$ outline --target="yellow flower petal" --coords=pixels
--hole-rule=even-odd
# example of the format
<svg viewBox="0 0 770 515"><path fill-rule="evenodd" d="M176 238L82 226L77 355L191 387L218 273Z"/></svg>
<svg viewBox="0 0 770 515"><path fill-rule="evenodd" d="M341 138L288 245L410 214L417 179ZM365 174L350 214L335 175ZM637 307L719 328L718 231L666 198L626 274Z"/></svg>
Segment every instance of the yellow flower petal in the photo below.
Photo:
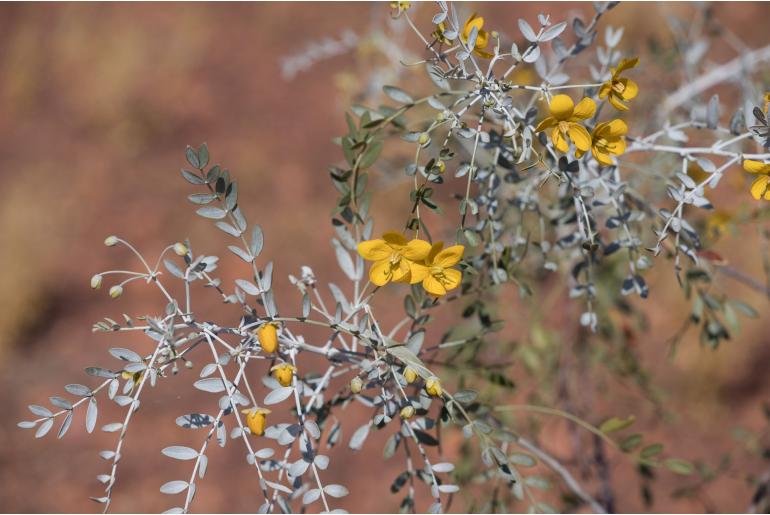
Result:
<svg viewBox="0 0 770 515"><path fill-rule="evenodd" d="M550 113L558 120L567 120L573 115L573 111L575 107L573 100L567 94L558 94L553 97L549 105Z"/></svg>
<svg viewBox="0 0 770 515"><path fill-rule="evenodd" d="M744 170L750 173L761 173L765 174L770 173L770 163L767 164L759 161L753 160L744 160L743 165Z"/></svg>
<svg viewBox="0 0 770 515"><path fill-rule="evenodd" d="M453 269L448 269L444 271L445 275L445 280L443 284L446 290L451 290L459 286L461 282L462 278L462 274L459 270Z"/></svg>
<svg viewBox="0 0 770 515"><path fill-rule="evenodd" d="M454 245L443 250L437 254L433 262L434 265L446 268L456 265L462 258L464 253L464 245Z"/></svg>
<svg viewBox="0 0 770 515"><path fill-rule="evenodd" d="M585 97L575 106L571 117L570 118L571 121L583 120L588 118L594 115L596 109L596 105L593 99Z"/></svg>
<svg viewBox="0 0 770 515"><path fill-rule="evenodd" d="M414 284L422 282L427 276L429 273L429 268L423 264L411 262L410 265L410 283Z"/></svg>
<svg viewBox="0 0 770 515"><path fill-rule="evenodd" d="M558 120L554 117L547 117L539 123L536 128L535 132L540 132L548 128L554 127L558 124Z"/></svg>
<svg viewBox="0 0 770 515"><path fill-rule="evenodd" d="M591 147L592 140L587 130L582 126L576 123L570 123L568 130L568 135L575 145L579 150L586 151Z"/></svg>
<svg viewBox="0 0 770 515"><path fill-rule="evenodd" d="M402 249L400 250L400 254L411 261L420 261L425 259L431 251L431 244L425 240L413 239Z"/></svg>
<svg viewBox="0 0 770 515"><path fill-rule="evenodd" d="M402 258L399 262L397 266L391 267L392 273L392 281L405 283L410 282L411 278L411 263L409 260Z"/></svg>
<svg viewBox="0 0 770 515"><path fill-rule="evenodd" d="M622 119L616 119L606 123L602 125L606 128L606 132L603 132L604 137L615 138L626 135L628 131L628 126Z"/></svg>
<svg viewBox="0 0 770 515"><path fill-rule="evenodd" d="M446 294L446 289L443 284L432 275L428 275L423 282L423 286L426 291L430 294L436 296L442 296Z"/></svg>
<svg viewBox="0 0 770 515"><path fill-rule="evenodd" d="M388 283L392 279L391 264L387 259L382 261L379 261L373 264L370 269L370 281L377 286L382 286Z"/></svg>
<svg viewBox="0 0 770 515"><path fill-rule="evenodd" d="M636 67L638 65L639 59L637 56L636 58L626 59L622 59L615 70L614 75L618 75L622 72L629 69Z"/></svg>
<svg viewBox="0 0 770 515"><path fill-rule="evenodd" d="M558 127L556 127L552 130L551 137L552 141L555 148L561 152L567 153L569 149L569 145Z"/></svg>
<svg viewBox="0 0 770 515"><path fill-rule="evenodd" d="M610 80L606 82L601 85L598 95L600 99L604 98L610 93L612 84Z"/></svg>
<svg viewBox="0 0 770 515"><path fill-rule="evenodd" d="M383 235L383 239L390 245L396 247L402 246L407 244L407 240L405 236L399 232L393 231L388 231Z"/></svg>
<svg viewBox="0 0 770 515"><path fill-rule="evenodd" d="M619 100L618 100L617 96L611 93L608 97L609 102L617 109L621 111L625 111L629 109L628 107Z"/></svg>
<svg viewBox="0 0 770 515"><path fill-rule="evenodd" d="M365 259L371 261L378 261L386 259L393 253L393 249L387 244L385 240L378 239L365 241L358 244L358 253Z"/></svg>
<svg viewBox="0 0 770 515"><path fill-rule="evenodd" d="M766 175L763 175L754 180L751 186L751 194L757 201L767 194L768 181L770 181L770 176Z"/></svg>
<svg viewBox="0 0 770 515"><path fill-rule="evenodd" d="M595 147L592 147L592 154L596 160L600 163L604 165L612 165L613 163L609 154L603 152Z"/></svg>
<svg viewBox="0 0 770 515"><path fill-rule="evenodd" d="M628 100L632 99L636 97L638 93L638 85L631 79L624 78L618 81L626 87L620 95L624 100Z"/></svg>

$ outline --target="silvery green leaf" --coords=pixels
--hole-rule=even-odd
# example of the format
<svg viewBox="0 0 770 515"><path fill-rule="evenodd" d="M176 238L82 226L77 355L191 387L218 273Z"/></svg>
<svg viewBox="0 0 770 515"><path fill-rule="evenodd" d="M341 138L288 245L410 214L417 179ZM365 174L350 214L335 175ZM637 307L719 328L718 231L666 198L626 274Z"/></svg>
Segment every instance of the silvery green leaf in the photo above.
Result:
<svg viewBox="0 0 770 515"><path fill-rule="evenodd" d="M233 211L232 214L235 221L236 225L240 231L245 231L248 225L246 220L240 208L236 207Z"/></svg>
<svg viewBox="0 0 770 515"><path fill-rule="evenodd" d="M311 308L311 301L310 297L306 292L303 296L302 316L303 318L307 318L310 314Z"/></svg>
<svg viewBox="0 0 770 515"><path fill-rule="evenodd" d="M618 28L617 30L613 30L612 26L608 26L605 33L605 41L606 45L610 48L616 47L619 43L624 31L623 27Z"/></svg>
<svg viewBox="0 0 770 515"><path fill-rule="evenodd" d="M321 432L318 426L314 421L310 420L306 420L305 424L305 428L313 439L319 439L321 435Z"/></svg>
<svg viewBox="0 0 770 515"><path fill-rule="evenodd" d="M527 21L522 19L518 19L518 25L520 30L522 34L528 41L532 42L536 42L538 39L537 35ZM554 37L558 36L557 33Z"/></svg>
<svg viewBox="0 0 770 515"><path fill-rule="evenodd" d="M278 388L272 391L265 397L264 402L265 405L271 405L279 403L285 400L293 393L294 389L293 387L288 386Z"/></svg>
<svg viewBox="0 0 770 515"><path fill-rule="evenodd" d="M356 280L360 277L350 255L336 239L334 241L335 251L338 263L341 269L352 282Z"/></svg>
<svg viewBox="0 0 770 515"><path fill-rule="evenodd" d="M235 237L240 237L241 233L239 230L228 223L223 221L218 221L220 222L216 222L216 226L221 230Z"/></svg>
<svg viewBox="0 0 770 515"><path fill-rule="evenodd" d="M445 12L442 12L435 14L432 19L432 24L437 25L441 23L446 19L447 13Z"/></svg>
<svg viewBox="0 0 770 515"><path fill-rule="evenodd" d="M118 359L125 361L132 362L141 362L142 360L141 356L135 352L131 350L122 348L112 348L108 350L110 354Z"/></svg>
<svg viewBox="0 0 770 515"><path fill-rule="evenodd" d="M207 469L208 459L206 455L200 455L198 474L199 479L203 479L205 475Z"/></svg>
<svg viewBox="0 0 770 515"><path fill-rule="evenodd" d="M424 341L425 334L425 330L420 330L410 335L410 336L406 343L409 350L415 354L419 353Z"/></svg>
<svg viewBox="0 0 770 515"><path fill-rule="evenodd" d="M84 397L92 396L92 393L91 389L84 385L80 384L69 384L65 386L65 390L70 394Z"/></svg>
<svg viewBox="0 0 770 515"><path fill-rule="evenodd" d="M184 509L181 507L173 507L161 513L166 514L180 514L185 513Z"/></svg>
<svg viewBox="0 0 770 515"><path fill-rule="evenodd" d="M247 263L252 263L254 258L241 248L237 246L232 245L227 248L239 257Z"/></svg>
<svg viewBox="0 0 770 515"><path fill-rule="evenodd" d="M440 67L429 62L425 64L430 78L436 86L443 90L450 90L451 86L445 77Z"/></svg>
<svg viewBox="0 0 770 515"><path fill-rule="evenodd" d="M413 368L419 376L426 380L434 375L413 352L406 347L392 340L388 339L389 346L385 348L387 352L395 357L404 364Z"/></svg>
<svg viewBox="0 0 770 515"><path fill-rule="evenodd" d="M97 481L98 481L103 484L105 484L109 483L112 479L110 475L106 474L100 474L96 476Z"/></svg>
<svg viewBox="0 0 770 515"><path fill-rule="evenodd" d="M57 438L61 439L66 433L70 428L73 416L73 412L69 411L66 416L61 426L57 435Z"/></svg>
<svg viewBox="0 0 770 515"><path fill-rule="evenodd" d="M92 396L89 400L87 409L86 414L86 430L89 434L93 432L97 419L98 411L96 398Z"/></svg>
<svg viewBox="0 0 770 515"><path fill-rule="evenodd" d="M319 469L323 470L327 469L327 468L329 464L329 457L324 455L316 455L314 459L314 463Z"/></svg>
<svg viewBox="0 0 770 515"><path fill-rule="evenodd" d="M558 37L565 29L568 23L562 22L548 28L544 30L539 38L539 41L546 42Z"/></svg>
<svg viewBox="0 0 770 515"><path fill-rule="evenodd" d="M300 459L290 465L288 471L290 476L296 478L302 476L306 472L308 467L311 464L303 459Z"/></svg>
<svg viewBox="0 0 770 515"><path fill-rule="evenodd" d="M162 449L162 454L171 458L179 460L189 460L194 459L198 457L198 451L192 448L184 446L170 446Z"/></svg>
<svg viewBox="0 0 770 515"><path fill-rule="evenodd" d="M164 258L163 262L166 269L174 276L181 279L185 278L184 274L178 266L170 260Z"/></svg>
<svg viewBox="0 0 770 515"><path fill-rule="evenodd" d="M119 431L123 426L123 424L119 422L113 422L115 423L110 423L103 426L102 425L101 431L111 433Z"/></svg>
<svg viewBox="0 0 770 515"><path fill-rule="evenodd" d="M246 280L242 279L236 279L235 282L239 288L240 288L246 293L250 295L255 296L259 294L259 289L252 283Z"/></svg>
<svg viewBox="0 0 770 515"><path fill-rule="evenodd" d="M53 418L49 418L44 421L41 424L38 428L35 434L35 438L41 438L45 436L49 432L53 425Z"/></svg>
<svg viewBox="0 0 770 515"><path fill-rule="evenodd" d="M41 417L51 417L53 414L49 409L42 406L36 405L28 405L28 409L34 414Z"/></svg>
<svg viewBox="0 0 770 515"><path fill-rule="evenodd" d="M412 97L407 93L398 87L386 85L382 88L385 94L395 101L404 104L412 104L414 101Z"/></svg>
<svg viewBox="0 0 770 515"><path fill-rule="evenodd" d="M212 393L219 393L225 391L226 387L221 378L208 378L199 380L194 383L194 387L200 390Z"/></svg>
<svg viewBox="0 0 770 515"><path fill-rule="evenodd" d="M273 482L269 481L264 482L269 486L275 490L277 490L288 494L292 494L292 490L285 486L278 483Z"/></svg>
<svg viewBox="0 0 770 515"><path fill-rule="evenodd" d="M24 429L29 429L34 427L38 424L37 423L33 421L22 421L17 423L17 427Z"/></svg>
<svg viewBox="0 0 770 515"><path fill-rule="evenodd" d="M160 487L160 492L166 494L177 494L182 492L187 489L189 485L186 481L180 480L174 480L166 483Z"/></svg>
<svg viewBox="0 0 770 515"><path fill-rule="evenodd" d="M468 35L466 43L466 48L471 49L475 48L475 46L478 36L478 28L475 24L471 30L470 34Z"/></svg>
<svg viewBox="0 0 770 515"><path fill-rule="evenodd" d="M237 204L237 197L238 191L237 186L237 182L232 182L229 188L229 190L225 198L225 208L229 211L235 208Z"/></svg>
<svg viewBox="0 0 770 515"><path fill-rule="evenodd" d="M200 168L200 161L198 155L191 146L188 145L186 148L186 158L189 164L195 168Z"/></svg>
<svg viewBox="0 0 770 515"><path fill-rule="evenodd" d="M360 450L362 447L369 433L370 429L370 424L366 423L358 428L354 433L351 438L349 443L349 447L354 450Z"/></svg>
<svg viewBox="0 0 770 515"><path fill-rule="evenodd" d="M540 56L541 52L539 46L529 46L523 56L523 60L528 63L532 63L538 60Z"/></svg>
<svg viewBox="0 0 770 515"><path fill-rule="evenodd" d="M307 505L311 504L321 497L321 490L317 488L311 489L305 492L302 498L302 504Z"/></svg>
<svg viewBox="0 0 770 515"><path fill-rule="evenodd" d="M86 374L97 377L106 378L115 378L118 374L109 370L98 367L87 367L85 370Z"/></svg>
<svg viewBox="0 0 770 515"><path fill-rule="evenodd" d="M110 383L108 387L108 398L112 400L115 396L118 390L119 386L119 380L117 379L113 379Z"/></svg>
<svg viewBox="0 0 770 515"><path fill-rule="evenodd" d="M254 456L259 459L267 459L273 456L275 452L274 449L267 447L268 448L263 448L259 450L254 453Z"/></svg>
<svg viewBox="0 0 770 515"><path fill-rule="evenodd" d="M182 168L181 172L182 176L190 183L196 185L201 185L205 184L205 180L192 172Z"/></svg>
<svg viewBox="0 0 770 515"><path fill-rule="evenodd" d="M179 427L197 429L209 426L214 422L214 418L209 415L205 414L195 413L181 416L176 419L176 423Z"/></svg>
<svg viewBox="0 0 770 515"><path fill-rule="evenodd" d="M341 485L337 484L332 484L324 486L324 492L332 497L339 498L343 497L349 494L349 490L345 487Z"/></svg>
<svg viewBox="0 0 770 515"><path fill-rule="evenodd" d="M201 205L207 204L217 199L217 197L215 194L207 193L201 194L192 194L188 196L188 200L193 203Z"/></svg>
<svg viewBox="0 0 770 515"><path fill-rule="evenodd" d="M226 217L227 213L226 211L220 208L213 206L206 206L198 209L196 212L199 216L210 219L220 220Z"/></svg>
<svg viewBox="0 0 770 515"><path fill-rule="evenodd" d="M262 287L266 290L271 290L272 280L273 265L272 261L267 263L263 272L261 275L261 281Z"/></svg>
<svg viewBox="0 0 770 515"><path fill-rule="evenodd" d="M251 254L256 257L259 256L262 251L264 244L264 237L262 229L260 225L255 224L252 229L251 243L250 246Z"/></svg>
<svg viewBox="0 0 770 515"><path fill-rule="evenodd" d="M432 465L431 468L435 473L447 473L452 471L456 467L452 463L444 462L442 463L437 463Z"/></svg>
<svg viewBox="0 0 770 515"><path fill-rule="evenodd" d="M442 504L439 502L438 502L431 504L431 505L428 510L428 513L432 514L437 514L441 513L442 509Z"/></svg>
<svg viewBox="0 0 770 515"><path fill-rule="evenodd" d="M146 369L148 367L143 363L131 363L123 367L125 371L133 374L134 373L140 372Z"/></svg>
<svg viewBox="0 0 770 515"><path fill-rule="evenodd" d="M446 484L442 485L439 485L438 488L440 492L445 493L455 493L459 491L459 487L456 485L451 485Z"/></svg>
<svg viewBox="0 0 770 515"><path fill-rule="evenodd" d="M217 364L215 363L209 363L203 367L200 373L200 378L204 378L210 375L216 371L217 369Z"/></svg>
<svg viewBox="0 0 770 515"><path fill-rule="evenodd" d="M713 130L717 128L718 123L719 119L719 96L716 94L711 97L708 105L707 116L707 124L708 128Z"/></svg>

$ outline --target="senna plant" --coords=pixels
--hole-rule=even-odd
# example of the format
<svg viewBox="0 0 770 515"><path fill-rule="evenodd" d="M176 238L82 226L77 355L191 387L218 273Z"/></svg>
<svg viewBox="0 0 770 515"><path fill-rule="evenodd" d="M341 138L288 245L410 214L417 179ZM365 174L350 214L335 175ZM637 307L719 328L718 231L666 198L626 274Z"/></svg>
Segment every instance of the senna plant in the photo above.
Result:
<svg viewBox="0 0 770 515"><path fill-rule="evenodd" d="M502 312L511 291L526 301L553 276L569 286L566 296L581 307L573 326L574 348L600 349L599 367L633 379L640 391L661 403L629 341L627 320L644 305L627 299L655 297L644 277L655 264L676 278L693 311L674 343L694 324L704 345L716 349L739 324L738 314L757 316L753 308L719 289L717 271L765 291L765 286L722 263L707 247L716 226L709 197L726 174L753 174L746 201L770 200L769 98L752 85L726 124L717 95L702 103L702 94L729 72L742 74L741 84L754 84L750 63L769 59L768 49L745 51L726 69L708 71L673 92L645 91L637 82L646 62L621 50L622 29L602 26L602 18L616 3L596 3L591 20L560 20L546 14L512 27L492 22L460 5L437 2L430 23L416 22L410 2L391 3L392 17L409 28L423 56L406 65L424 68L426 79L417 92L393 85L383 87L387 106L354 105L346 115L347 132L336 140L342 151L341 162L330 168L330 179L339 194L333 210L333 251L347 284L337 285L316 276L309 264L296 273L260 258L265 242L260 224L248 222L246 204L230 171L211 161L208 146L188 147L182 176L192 190L188 197L196 212L232 239L226 251L242 259L241 277L229 285L217 277L219 256L199 254L191 241L172 243L151 260L120 236L109 236L104 244L134 254L136 269L103 271L91 279L94 290L109 282L109 296L116 300L139 283L158 291L161 301L153 315L105 319L94 324L93 331L142 335L152 342L153 351L143 354L127 348L110 348L111 363L86 368L90 383L64 386L71 398L50 397L53 407L29 406L36 418L18 424L42 438L57 424L60 439L69 430L75 410L85 411L86 432L99 428L116 436L115 447L98 453L108 466L102 475L103 493L91 498L108 510L118 486L121 457L135 438L130 425L155 386L173 374L187 373L191 387L211 394L211 401L197 412L177 414L180 431L198 431L201 444L196 448L171 444L162 451L167 458L190 462L190 476L159 482L160 491L174 500L169 513L189 512L216 445L241 445L247 467L253 469L260 513L306 510L343 513L348 489L326 473L331 459L364 448L373 431L388 434L383 459L403 459L403 471L390 485L404 511L442 512L458 497L467 511L614 510L608 482L595 494L538 441L536 421L543 417L563 417L575 431L591 437L600 479L606 479L606 450L623 452L644 479L659 474L692 474L695 467L639 433L627 434L635 419L572 409L574 398L557 362L543 365L548 350L559 344L546 329L533 330L532 346L511 344ZM373 220L370 207L388 195L372 185L376 176L408 181L410 210L397 220ZM516 383L499 363L512 354L527 366L519 382L538 376L541 387L529 404L507 405L505 396ZM647 133L634 109L644 96L665 97L663 126ZM193 302L195 296L213 296L231 308L229 319L214 321ZM382 324L380 313L391 308L379 293L386 289L403 296L402 316L396 324ZM274 296L274 275L287 276L297 293L295 302L279 306ZM125 409L120 420L99 422L99 403L113 402ZM463 434L461 450L440 445L447 430ZM463 310L449 327L432 324L438 316L453 316L452 305ZM350 410L369 413L366 423L350 426ZM656 167L664 186L651 175L634 173L646 164ZM697 73L701 57L688 53L688 68ZM273 423L277 411L290 416L291 422Z"/></svg>

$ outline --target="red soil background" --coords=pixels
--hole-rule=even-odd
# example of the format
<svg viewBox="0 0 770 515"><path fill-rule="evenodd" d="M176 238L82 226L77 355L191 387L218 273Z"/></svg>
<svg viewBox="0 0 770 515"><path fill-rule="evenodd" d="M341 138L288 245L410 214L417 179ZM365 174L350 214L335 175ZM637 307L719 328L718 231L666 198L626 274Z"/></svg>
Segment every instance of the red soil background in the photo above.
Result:
<svg viewBox="0 0 770 515"><path fill-rule="evenodd" d="M111 363L106 350L114 345L146 349L147 342L136 336L92 334L90 325L102 317L158 312L164 304L154 291L132 284L118 302L88 288L90 275L102 269L133 267L129 254L101 245L106 235L118 233L151 257L167 244L189 236L199 251L223 254L224 238L208 222L195 216L185 197L191 190L179 177L185 145L207 141L214 161L229 167L237 178L248 218L263 225L267 244L263 258L275 261L279 298L297 301L285 276L310 263L321 279L340 280L329 241L334 231L325 219L336 197L326 167L340 160L340 151L330 140L344 131L344 111L361 82L356 76L372 64L366 47L322 62L288 80L281 77L280 62L327 36L336 37L348 28L363 37L376 19L390 25L385 4L17 4L0 5L0 142L2 187L0 191L0 397L4 410L0 425L0 506L7 512L93 512L99 509L87 496L101 494L94 477L107 469L95 452L112 447L115 435L85 435L81 413L62 442L51 435L39 441L15 424L30 417L25 406L63 393L63 384L90 381L82 372L85 366ZM676 414L675 424L664 425L646 402L620 388L596 406L593 423L611 414L636 413L643 428L683 458L717 464L723 452L734 454L733 472L707 487L707 507L720 511L743 511L753 493L745 478L762 473L766 465L732 435L737 427L759 432L766 426L760 408L768 393L768 336L760 321L748 323L736 340L715 352L699 348L694 333L687 337L676 360L667 362L665 339L675 331L687 311L666 264L649 280L658 300L643 306L652 322L640 345L640 354ZM161 483L188 473L189 467L163 457L159 450L169 444L194 444L201 435L178 429L173 418L211 399L189 391L195 373L183 371L148 397L130 431L113 504L115 511L163 511L174 504L157 490ZM376 435L361 453L335 448L327 481L348 485L352 494L339 505L353 511L396 511L401 497L388 493L389 482L401 471L398 461L381 462L382 436ZM194 511L255 511L259 502L253 470L247 469L239 444L231 441L224 450L213 450L207 479L200 484ZM664 16L693 11L688 5L632 3L618 6L606 19L615 26L627 25L623 49L638 50L653 36L667 42ZM590 4L473 4L490 25L514 35L517 17L533 20L537 12L549 12L558 20L591 12ZM770 4L716 4L715 13L750 46L766 46ZM619 511L644 510L630 461L612 453L610 458ZM720 249L737 268L761 278L755 227L737 235L746 247L726 244ZM670 498L669 492L692 481L664 473L655 488L655 511L706 510L698 501ZM396 187L374 206L379 217L402 217L408 197ZM548 422L544 446L559 456L570 450L562 423ZM768 300L737 283L730 283L738 295L766 314ZM240 276L236 260L226 257L220 273L226 282ZM117 418L118 411L101 402L100 425ZM747 200L745 189L721 194L734 206ZM417 18L427 24L434 9L420 5ZM716 63L731 58L730 51L715 49ZM672 78L647 76L640 83L671 82ZM526 389L499 403L522 401ZM358 423L346 423L346 441ZM526 323L525 312L513 317ZM416 52L414 40L404 43Z"/></svg>

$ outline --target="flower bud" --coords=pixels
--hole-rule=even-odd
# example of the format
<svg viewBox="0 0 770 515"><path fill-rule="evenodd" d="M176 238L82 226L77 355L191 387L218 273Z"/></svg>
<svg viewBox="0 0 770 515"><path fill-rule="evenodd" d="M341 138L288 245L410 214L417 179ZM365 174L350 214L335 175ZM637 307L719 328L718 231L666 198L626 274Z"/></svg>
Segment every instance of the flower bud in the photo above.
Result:
<svg viewBox="0 0 770 515"><path fill-rule="evenodd" d="M266 323L257 330L257 335L261 346L264 351L268 353L273 353L278 349L277 332L277 325L273 323Z"/></svg>
<svg viewBox="0 0 770 515"><path fill-rule="evenodd" d="M351 393L356 394L360 393L363 387L363 382L360 377L356 376L351 380L350 385Z"/></svg>
<svg viewBox="0 0 770 515"><path fill-rule="evenodd" d="M174 244L173 249L176 254L180 256L184 256L188 254L189 250L188 250L187 246L180 242L178 242Z"/></svg>
<svg viewBox="0 0 770 515"><path fill-rule="evenodd" d="M423 132L419 135L418 142L421 145L425 145L430 141L430 137L427 132Z"/></svg>
<svg viewBox="0 0 770 515"><path fill-rule="evenodd" d="M116 236L112 235L110 236L109 236L105 239L104 244L109 247L116 245L118 243L118 239Z"/></svg>
<svg viewBox="0 0 770 515"><path fill-rule="evenodd" d="M408 384L410 384L414 382L417 378L418 377L416 371L411 367L406 367L404 370L403 374Z"/></svg>
<svg viewBox="0 0 770 515"><path fill-rule="evenodd" d="M190 369L192 369L194 365L192 361L188 360L186 361L185 362L185 368Z"/></svg>
<svg viewBox="0 0 770 515"><path fill-rule="evenodd" d="M272 412L270 410L263 408L254 408L241 411L246 414L246 423L251 433L257 436L261 436L264 435L266 424L266 415Z"/></svg>
<svg viewBox="0 0 770 515"><path fill-rule="evenodd" d="M101 287L103 278L101 274L96 274L91 278L90 285L92 289L98 289Z"/></svg>
<svg viewBox="0 0 770 515"><path fill-rule="evenodd" d="M294 366L288 363L283 363L272 367L271 370L275 378L282 386L286 387L291 385L293 376L296 369Z"/></svg>
<svg viewBox="0 0 770 515"><path fill-rule="evenodd" d="M407 420L414 416L415 412L415 408L410 405L408 405L403 407L400 411L400 417L405 420Z"/></svg>
<svg viewBox="0 0 770 515"><path fill-rule="evenodd" d="M119 285L114 285L116 286L111 287L109 291L109 295L114 299L119 297L121 296L123 292L123 288Z"/></svg>
<svg viewBox="0 0 770 515"><path fill-rule="evenodd" d="M439 379L436 377L430 377L426 382L425 389L428 394L433 397L440 397L443 392Z"/></svg>
<svg viewBox="0 0 770 515"><path fill-rule="evenodd" d="M438 169L438 174L442 174L446 171L446 166L444 162L445 161L439 160L435 163L434 167Z"/></svg>

